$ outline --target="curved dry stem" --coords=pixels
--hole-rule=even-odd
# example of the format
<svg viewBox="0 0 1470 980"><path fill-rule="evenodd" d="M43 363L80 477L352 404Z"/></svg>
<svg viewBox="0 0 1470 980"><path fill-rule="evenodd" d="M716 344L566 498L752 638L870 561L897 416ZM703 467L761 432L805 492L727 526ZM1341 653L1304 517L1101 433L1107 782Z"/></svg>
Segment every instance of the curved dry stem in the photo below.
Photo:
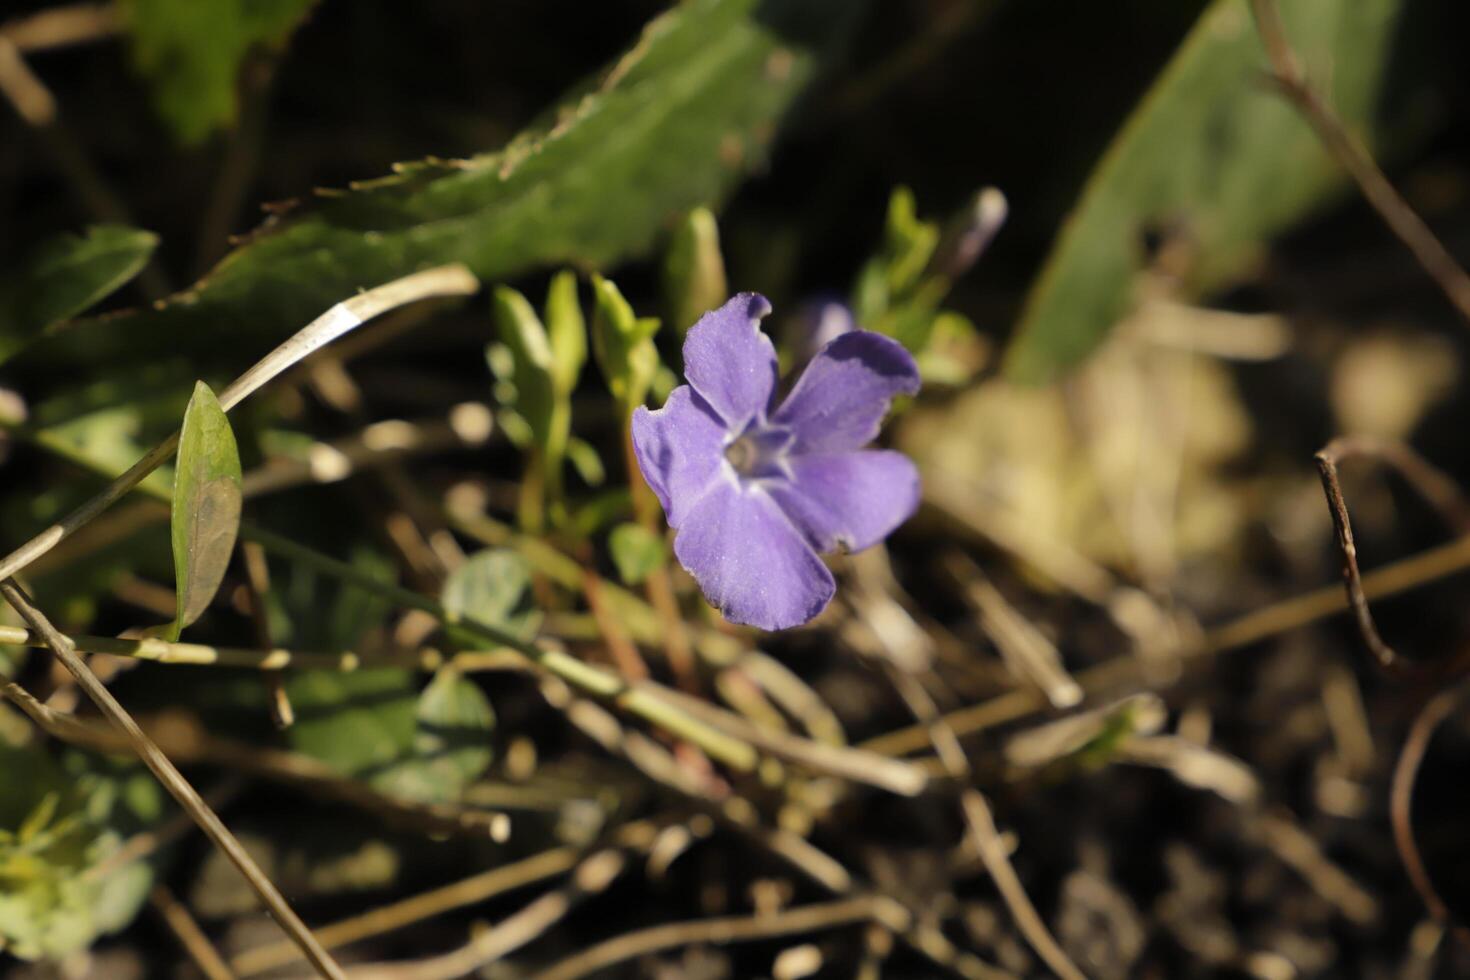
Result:
<svg viewBox="0 0 1470 980"><path fill-rule="evenodd" d="M1421 665L1407 661L1382 639L1371 612L1359 566L1350 513L1342 491L1338 471L1339 463L1349 458L1366 457L1381 461L1399 471L1413 488L1440 513L1443 519L1462 534L1470 527L1470 507L1453 481L1406 445L1364 438L1341 438L1334 441L1314 456L1328 503L1342 560L1347 598L1361 635L1380 669L1398 676L1439 676L1461 669L1466 658L1460 656L1448 663Z"/></svg>
<svg viewBox="0 0 1470 980"><path fill-rule="evenodd" d="M479 288L478 280L462 265L451 265L421 272L372 289L339 303L276 348L219 393L219 403L226 412L301 359L372 318L391 309L431 297L474 294ZM9 579L123 497L175 452L180 434L176 432L156 446L99 493L59 521L0 560L0 579Z"/></svg>
<svg viewBox="0 0 1470 980"><path fill-rule="evenodd" d="M1299 60L1287 39L1275 0L1251 0L1256 24L1271 64L1272 78L1280 92L1293 104L1315 130L1327 150L1352 177L1366 201L1407 248L1465 320L1470 323L1470 278L1432 231L1393 186L1362 143L1351 134L1306 77Z"/></svg>
<svg viewBox="0 0 1470 980"><path fill-rule="evenodd" d="M1412 825L1412 796L1418 773L1429 745L1438 726L1458 708L1468 691L1463 686L1441 691L1434 695L1417 714L1410 728L1393 771L1390 795L1390 816L1395 844L1406 873L1430 913L1442 924L1452 928L1460 942L1470 942L1470 929L1457 921L1434 885L1417 844Z"/></svg>

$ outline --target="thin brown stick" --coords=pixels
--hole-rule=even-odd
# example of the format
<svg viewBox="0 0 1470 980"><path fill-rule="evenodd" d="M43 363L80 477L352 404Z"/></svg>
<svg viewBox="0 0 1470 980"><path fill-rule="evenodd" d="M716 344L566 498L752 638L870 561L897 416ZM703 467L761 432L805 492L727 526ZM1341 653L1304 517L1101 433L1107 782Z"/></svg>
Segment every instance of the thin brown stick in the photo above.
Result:
<svg viewBox="0 0 1470 980"><path fill-rule="evenodd" d="M566 886L543 895L474 939L464 947L444 955L414 962L374 964L353 969L352 980L450 980L473 973L541 936L588 898L605 891L628 866L628 857L617 849L606 849L597 852L580 862Z"/></svg>
<svg viewBox="0 0 1470 980"><path fill-rule="evenodd" d="M1470 511L1454 482L1405 445L1372 440L1344 438L1334 441L1314 456L1329 506L1342 559L1347 597L1363 640L1381 669L1399 676L1424 676L1429 673L1439 674L1456 667L1456 663L1419 665L1404 660L1381 638L1369 606L1358 561L1350 514L1340 484L1338 466L1341 461L1356 456L1370 456L1388 463L1401 472L1414 488L1429 501L1456 530L1463 533L1470 525Z"/></svg>
<svg viewBox="0 0 1470 980"><path fill-rule="evenodd" d="M215 813L77 654L73 646L30 601L11 579L0 581L0 594L50 646L54 654L107 719L125 734L132 748L170 793L241 873L280 925L301 948L321 976L336 980L346 976L332 957L317 941L277 889Z"/></svg>
<svg viewBox="0 0 1470 980"><path fill-rule="evenodd" d="M1328 151L1352 177L1366 201L1407 248L1466 321L1470 323L1470 278L1431 230L1393 186L1362 143L1351 134L1311 83L1287 38L1275 0L1251 0L1255 21L1269 60L1275 85L1313 127Z"/></svg>
<svg viewBox="0 0 1470 980"><path fill-rule="evenodd" d="M266 601L270 588L269 568L263 548L256 542L240 542L240 548L249 588L250 612L258 643L263 650L274 649ZM278 730L285 730L294 723L294 710L284 685L282 673L278 670L266 670L263 675L273 722Z"/></svg>
<svg viewBox="0 0 1470 980"><path fill-rule="evenodd" d="M162 825L139 832L130 837L116 850L84 872L84 879L99 880L132 863L146 859L184 835L196 825L187 813L177 813ZM243 791L246 781L238 775L230 775L219 786L204 795L205 802L217 813Z"/></svg>
<svg viewBox="0 0 1470 980"><path fill-rule="evenodd" d="M467 878L316 929L319 940L330 949L393 931L465 906L481 903L503 894L562 874L576 867L582 850L563 845ZM230 963L239 976L248 977L291 963L299 958L299 951L289 943L278 943L248 950L234 957ZM660 821L645 820L623 825L612 836L617 845L637 848L651 843Z"/></svg>
<svg viewBox="0 0 1470 980"><path fill-rule="evenodd" d="M738 715L719 709L703 700L668 689L643 686L658 698L730 735L780 758L821 773L872 786L903 796L915 796L924 789L928 778L920 768L904 763L894 766L895 760L858 749L826 744L780 732L759 728Z"/></svg>
<svg viewBox="0 0 1470 980"><path fill-rule="evenodd" d="M565 959L535 976L533 980L578 980L641 956L700 943L725 944L789 936L870 921L897 921L899 929L907 925L909 914L891 900L873 896L861 896L795 908L774 914L722 917L668 924L625 934L603 942Z"/></svg>
<svg viewBox="0 0 1470 980"><path fill-rule="evenodd" d="M586 568L583 573L582 591L602 639L616 667L629 681L640 681L648 679L650 675L647 665L618 619L608 607L603 598L603 584L601 578L593 568Z"/></svg>
<svg viewBox="0 0 1470 980"><path fill-rule="evenodd" d="M186 907L164 884L154 885L150 898L151 903L193 961L208 980L236 980L235 976Z"/></svg>
<svg viewBox="0 0 1470 980"><path fill-rule="evenodd" d="M1085 976L1071 960L1053 936L1033 904L1013 866L985 796L971 784L971 765L957 737L946 724L933 699L916 678L888 663L886 669L896 689L920 723L927 726L930 739L946 771L963 786L960 796L962 811L980 857L1022 934L1049 969L1063 980L1085 980Z"/></svg>
<svg viewBox="0 0 1470 980"><path fill-rule="evenodd" d="M451 834L505 840L510 819L505 813L446 804L417 803L380 793L361 781L341 777L319 760L307 756L209 736L198 723L174 717L150 730L149 737L171 758L184 762L223 766L355 806L381 818L410 825L433 834ZM126 735L109 726L83 721L41 703L14 682L0 680L0 695L15 704L42 730L53 737L100 752L127 753L131 747Z"/></svg>
<svg viewBox="0 0 1470 980"><path fill-rule="evenodd" d="M1427 908L1437 921L1451 929L1462 942L1470 942L1470 931L1450 910L1435 887L1416 842L1412 824L1412 795L1419 770L1435 731L1461 704L1467 692L1464 686L1438 691L1415 716L1393 771L1390 793L1390 814L1394 841L1406 873Z"/></svg>
<svg viewBox="0 0 1470 980"><path fill-rule="evenodd" d="M1246 648L1350 609L1343 587L1332 584L1236 617L1209 629L1198 643L1180 650L1186 662L1200 663L1206 656ZM1470 569L1470 535L1373 569L1361 577L1364 597L1371 601L1392 597ZM1039 692L1021 688L944 714L944 720L961 738L1025 719L1046 710L1049 704ZM1134 657L1120 656L1074 675L1089 696L1138 684L1143 676ZM858 746L885 755L908 755L930 746L926 725L913 724L867 740Z"/></svg>
<svg viewBox="0 0 1470 980"><path fill-rule="evenodd" d="M22 52L35 52L102 40L115 35L121 27L115 6L110 3L80 3L47 9L0 24L0 35Z"/></svg>

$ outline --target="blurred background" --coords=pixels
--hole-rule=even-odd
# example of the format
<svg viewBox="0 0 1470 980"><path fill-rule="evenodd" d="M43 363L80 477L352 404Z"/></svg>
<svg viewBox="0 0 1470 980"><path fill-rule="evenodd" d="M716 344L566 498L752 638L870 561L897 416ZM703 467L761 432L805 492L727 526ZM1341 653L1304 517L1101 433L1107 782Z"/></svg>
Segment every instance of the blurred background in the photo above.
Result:
<svg viewBox="0 0 1470 980"><path fill-rule="evenodd" d="M819 302L838 301L918 356L927 386L884 430L924 474L924 506L884 547L833 559L840 597L812 626L776 636L726 629L676 568L672 586L700 656L694 690L761 729L912 761L933 783L911 799L788 760L780 776L728 773L683 742L630 722L676 774L674 790L584 727L525 672L465 673L484 714L470 746L422 747L428 670L292 671L285 684L298 723L278 732L258 671L93 656L93 665L207 794L314 928L539 857L542 870L463 888L436 915L344 932L343 964L380 963L374 977L1034 977L1449 977L1470 969L1460 930L1470 910L1466 723L1459 696L1470 617L1466 428L1470 301L1441 290L1277 83L1248 0L644 1L139 0L77 5L9 0L0 9L0 528L12 548L88 497L177 425L196 378L219 387L310 319L358 290L447 261L541 301L556 270L597 273L613 278L637 314L660 317L661 391L673 384L689 316L742 289L767 294L785 363L798 363ZM483 355L497 328L484 297L397 313L294 371L232 416L246 473L246 516L385 582L444 597L462 565L494 549L505 616L599 664L617 642L636 646L659 681L683 682L667 632L609 534L631 515L618 416L592 367L570 391L575 439L565 521L528 522L513 370ZM135 766L62 746L0 703L0 977L305 976L245 886ZM1451 256L1470 259L1470 8L1453 0L1279 0L1282 33L1324 117L1373 161ZM240 559L190 641L388 655L453 646L432 621L275 558L264 601ZM174 604L166 511L132 499L25 573L38 602L65 631L111 637L170 618ZM1338 437L1358 554L1381 635L1412 668L1382 670L1344 609L1341 556L1313 455ZM584 972L573 957L616 935L726 917L754 924L748 941L696 928ZM96 721L59 667L7 646L0 667L55 710ZM567 906L498 955L438 960L531 906L559 895ZM678 269L696 207L717 220L718 285ZM950 766L918 721L925 698L949 719L969 768ZM967 807L981 793L1016 885L1001 881ZM51 272L105 253L118 263L58 297ZM800 910L857 896L894 901L807 926ZM577 885L600 847L627 863L609 884ZM417 768L449 754L459 775L424 792ZM434 806L479 814L468 834L424 816ZM301 758L327 767L319 784L290 775ZM122 867L136 873L113 894L97 884ZM599 609L597 581L630 599ZM180 944L178 911L201 931ZM483 823L504 810L510 837Z"/></svg>

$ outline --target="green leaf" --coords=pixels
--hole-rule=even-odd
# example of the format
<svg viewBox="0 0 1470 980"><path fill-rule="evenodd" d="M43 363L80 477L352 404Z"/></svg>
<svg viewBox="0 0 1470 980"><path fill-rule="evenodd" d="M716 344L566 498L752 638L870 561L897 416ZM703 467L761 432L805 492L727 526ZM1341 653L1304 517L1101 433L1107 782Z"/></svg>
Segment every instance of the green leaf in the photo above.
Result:
<svg viewBox="0 0 1470 980"><path fill-rule="evenodd" d="M599 487L606 481L606 470L595 447L581 438L573 437L568 441L567 452L568 458L580 478L590 487Z"/></svg>
<svg viewBox="0 0 1470 980"><path fill-rule="evenodd" d="M516 634L527 637L534 633L537 622L536 613L525 606L531 580L530 570L524 558L515 552L504 549L487 549L471 556L448 576L441 593L441 603L452 619L472 619L489 625L503 627Z"/></svg>
<svg viewBox="0 0 1470 980"><path fill-rule="evenodd" d="M66 234L48 241L14 272L0 281L0 364L50 328L81 313L125 285L145 267L159 241L153 233L117 226L90 227L83 236Z"/></svg>
<svg viewBox="0 0 1470 980"><path fill-rule="evenodd" d="M417 765L397 767L390 777L391 792L409 798L425 800L455 799L488 768L493 758L491 742L495 719L492 707L478 686L452 669L446 668L438 672L419 697L416 715L416 729L413 744Z"/></svg>
<svg viewBox="0 0 1470 980"><path fill-rule="evenodd" d="M176 580L176 618L167 635L176 640L182 629L193 623L209 605L227 570L239 529L242 507L241 467L235 438L225 413L208 385L198 382L183 419L173 492L171 528Z"/></svg>
<svg viewBox="0 0 1470 980"><path fill-rule="evenodd" d="M624 523L613 528L609 537L609 550L622 580L629 585L637 585L643 581L666 560L665 545L663 537L638 524Z"/></svg>
<svg viewBox="0 0 1470 980"><path fill-rule="evenodd" d="M708 208L700 207L689 212L680 224L670 244L664 267L664 287L666 304L671 322L681 338L703 313L717 308L729 298L728 284L715 215Z"/></svg>
<svg viewBox="0 0 1470 980"><path fill-rule="evenodd" d="M289 732L293 747L325 762L342 775L364 780L385 793L429 803L456 800L466 785L482 774L492 758L489 737L494 724L494 714L478 687L451 671L441 671L420 695L408 670L382 669L348 673L313 672L292 676L287 687L298 717Z"/></svg>
<svg viewBox="0 0 1470 980"><path fill-rule="evenodd" d="M601 276L593 275L595 310L592 328L594 353L614 398L629 412L644 402L660 363L657 350L651 339L659 328L659 321L651 318L638 318L615 284Z"/></svg>
<svg viewBox="0 0 1470 980"><path fill-rule="evenodd" d="M296 723L287 731L292 747L324 762L343 775L372 781L412 754L416 725L417 689L410 672L397 669L370 669L347 673L313 671L290 676L286 687L296 713Z"/></svg>
<svg viewBox="0 0 1470 980"><path fill-rule="evenodd" d="M535 443L544 451L552 438L551 429L556 400L552 374L552 353L546 330L532 307L522 294L512 288L501 286L495 288L493 298L495 319L500 342L511 355L510 379L515 389L515 409L530 426Z"/></svg>
<svg viewBox="0 0 1470 980"><path fill-rule="evenodd" d="M552 357L552 374L557 392L564 398L569 398L577 385L587 357L587 328L578 297L576 275L567 269L554 276L549 286L545 309L546 322Z"/></svg>
<svg viewBox="0 0 1470 980"><path fill-rule="evenodd" d="M1345 177L1296 110L1260 81L1267 64L1245 0L1213 0L1100 161L1032 289L1007 357L1007 371L1013 379L1037 383L1054 377L1084 359L1128 310L1135 280L1146 261L1144 235L1161 227L1180 227L1190 246L1189 291L1199 294L1221 287L1248 269L1270 237L1286 229L1345 186ZM1402 0L1315 0L1281 5L1287 33L1314 79L1348 127L1370 138L1377 133L1373 111L1386 76Z"/></svg>
<svg viewBox="0 0 1470 980"><path fill-rule="evenodd" d="M100 935L124 928L136 915L154 878L153 863L138 859L99 876L92 872L121 848L123 840L156 822L162 811L161 789L148 773L135 763L118 763L76 752L67 753L64 767L38 742L16 746L0 742L0 944L19 958L61 960L93 943Z"/></svg>
<svg viewBox="0 0 1470 980"><path fill-rule="evenodd" d="M121 0L120 13L130 36L134 66L152 85L155 111L168 123L180 143L195 144L236 120L240 64L253 46L282 44L316 0Z"/></svg>
<svg viewBox="0 0 1470 980"><path fill-rule="evenodd" d="M64 353L87 360L154 351L206 351L223 336L278 338L357 290L430 265L459 260L485 281L505 281L526 270L556 264L602 268L651 247L670 217L697 205L721 201L744 176L763 162L778 124L817 70L821 56L840 44L867 4L858 0L690 0L652 20L637 43L601 76L500 151L451 162L434 160L400 166L396 174L324 196L270 222L223 260L202 282L161 309L142 310L75 332Z"/></svg>

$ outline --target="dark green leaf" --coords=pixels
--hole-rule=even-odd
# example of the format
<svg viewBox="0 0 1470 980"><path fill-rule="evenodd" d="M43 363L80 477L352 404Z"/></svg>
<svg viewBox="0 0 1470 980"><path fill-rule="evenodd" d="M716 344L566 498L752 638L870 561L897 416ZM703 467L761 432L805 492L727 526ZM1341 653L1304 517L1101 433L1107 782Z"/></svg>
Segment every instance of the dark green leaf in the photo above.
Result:
<svg viewBox="0 0 1470 980"><path fill-rule="evenodd" d="M776 125L813 76L821 56L843 37L866 5L858 0L691 0L652 20L637 44L602 76L501 151L454 162L432 161L401 166L395 175L325 197L278 219L241 245L189 293L160 310L142 310L75 333L73 352L94 361L115 351L178 350L187 337L202 348L225 334L278 338L357 290L433 264L460 260L485 281L503 281L525 270L555 263L602 267L650 247L669 217L699 204L719 201L765 156Z"/></svg>
<svg viewBox="0 0 1470 980"><path fill-rule="evenodd" d="M1214 0L1104 155L1034 285L1006 360L1011 377L1032 383L1050 379L1087 356L1128 309L1135 278L1147 260L1143 243L1146 233L1174 227L1189 243L1192 259L1188 286L1197 293L1217 288L1245 270L1271 236L1287 228L1345 186L1345 177L1296 110L1260 81L1267 65L1245 0ZM1317 0L1281 5L1288 35L1319 85L1326 84L1329 100L1350 129L1373 135L1375 102L1383 85L1402 0Z"/></svg>
<svg viewBox="0 0 1470 980"><path fill-rule="evenodd" d="M157 237L148 232L117 226L93 226L82 236L67 234L47 242L14 273L0 281L0 363L10 358L15 352L53 326L79 314L122 287L144 268L158 243Z"/></svg>
<svg viewBox="0 0 1470 980"><path fill-rule="evenodd" d="M180 438L172 502L171 528L176 580L177 613L168 635L175 640L181 630L195 621L210 604L227 570L239 528L242 506L241 466L235 438L224 411L209 387L200 381L186 410Z"/></svg>

